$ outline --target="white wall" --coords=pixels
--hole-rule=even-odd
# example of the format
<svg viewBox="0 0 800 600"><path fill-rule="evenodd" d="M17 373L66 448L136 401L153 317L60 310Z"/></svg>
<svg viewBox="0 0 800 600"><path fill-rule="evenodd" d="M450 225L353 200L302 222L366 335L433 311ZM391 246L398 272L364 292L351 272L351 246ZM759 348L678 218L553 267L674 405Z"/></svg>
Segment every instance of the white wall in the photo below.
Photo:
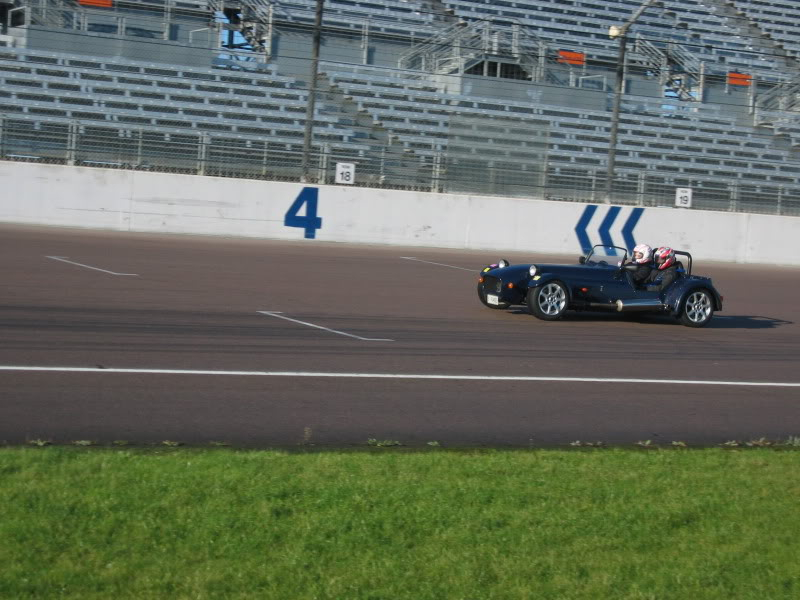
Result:
<svg viewBox="0 0 800 600"><path fill-rule="evenodd" d="M329 241L560 253L580 253L580 241L575 229L582 216L594 210L585 232L590 243L602 243L600 228L610 211L619 211L606 233L616 245L626 246L622 230L629 218L642 213L631 235L636 242L670 246L692 252L698 259L800 265L800 254L791 251L800 234L800 218L666 208L635 209L526 199L438 194L317 185L318 189L318 213L323 227L314 231L315 239ZM191 233L283 239L303 239L304 229L284 226L284 216L304 186L299 184L9 162L0 162L0 221L22 223L170 233Z"/></svg>

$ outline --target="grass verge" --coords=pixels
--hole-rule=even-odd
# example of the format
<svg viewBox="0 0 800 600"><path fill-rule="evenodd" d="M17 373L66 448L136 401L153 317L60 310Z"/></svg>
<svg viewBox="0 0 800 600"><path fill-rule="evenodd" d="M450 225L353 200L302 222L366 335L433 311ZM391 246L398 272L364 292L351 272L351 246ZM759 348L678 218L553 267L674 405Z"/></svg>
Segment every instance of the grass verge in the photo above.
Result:
<svg viewBox="0 0 800 600"><path fill-rule="evenodd" d="M400 599L756 599L800 598L800 452L770 449L629 449L399 452L395 450L300 452L181 448L132 449L42 447L0 449L0 598L151 598Z"/></svg>

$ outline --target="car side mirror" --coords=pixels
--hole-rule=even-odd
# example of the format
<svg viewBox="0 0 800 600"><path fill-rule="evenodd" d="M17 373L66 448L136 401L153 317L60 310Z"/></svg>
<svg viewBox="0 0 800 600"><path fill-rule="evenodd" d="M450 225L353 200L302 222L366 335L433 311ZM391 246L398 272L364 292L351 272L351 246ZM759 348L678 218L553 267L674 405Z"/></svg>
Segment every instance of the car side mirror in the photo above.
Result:
<svg viewBox="0 0 800 600"><path fill-rule="evenodd" d="M585 264L586 262L586 257L584 256L580 256L578 259L579 264Z"/></svg>

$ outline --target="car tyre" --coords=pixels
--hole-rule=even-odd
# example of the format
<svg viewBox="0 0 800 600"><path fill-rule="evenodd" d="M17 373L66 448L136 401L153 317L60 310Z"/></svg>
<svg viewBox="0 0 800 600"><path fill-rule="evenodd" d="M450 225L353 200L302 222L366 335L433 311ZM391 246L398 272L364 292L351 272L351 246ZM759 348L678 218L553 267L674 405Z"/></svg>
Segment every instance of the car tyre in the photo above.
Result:
<svg viewBox="0 0 800 600"><path fill-rule="evenodd" d="M529 310L533 315L542 320L553 321L560 319L566 311L568 306L568 294L566 286L561 281L553 280L545 283L535 288L529 290L527 301Z"/></svg>
<svg viewBox="0 0 800 600"><path fill-rule="evenodd" d="M483 284L478 284L477 289L478 296L480 300L486 307L497 310L508 309L511 303L500 301L497 305L489 304L487 301L485 292L483 288Z"/></svg>
<svg viewBox="0 0 800 600"><path fill-rule="evenodd" d="M706 326L710 322L714 312L714 302L712 297L708 290L702 289L697 289L691 291L685 300L682 307L679 319L682 324L689 327L697 328Z"/></svg>

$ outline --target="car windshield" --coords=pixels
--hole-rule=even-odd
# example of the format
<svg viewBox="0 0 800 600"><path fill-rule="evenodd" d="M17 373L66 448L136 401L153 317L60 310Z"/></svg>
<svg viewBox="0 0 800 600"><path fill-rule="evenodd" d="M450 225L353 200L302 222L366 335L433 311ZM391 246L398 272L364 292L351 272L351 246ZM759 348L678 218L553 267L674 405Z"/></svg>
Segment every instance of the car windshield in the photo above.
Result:
<svg viewBox="0 0 800 600"><path fill-rule="evenodd" d="M598 245L593 248L586 258L586 264L595 264L615 266L621 266L626 256L626 252L622 248L611 246L602 246Z"/></svg>

